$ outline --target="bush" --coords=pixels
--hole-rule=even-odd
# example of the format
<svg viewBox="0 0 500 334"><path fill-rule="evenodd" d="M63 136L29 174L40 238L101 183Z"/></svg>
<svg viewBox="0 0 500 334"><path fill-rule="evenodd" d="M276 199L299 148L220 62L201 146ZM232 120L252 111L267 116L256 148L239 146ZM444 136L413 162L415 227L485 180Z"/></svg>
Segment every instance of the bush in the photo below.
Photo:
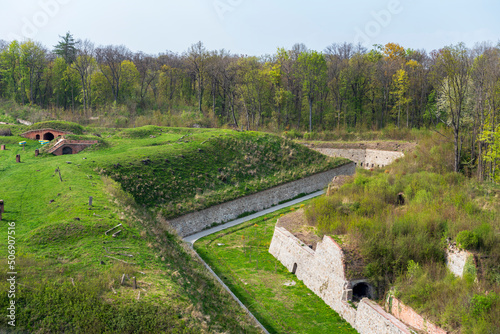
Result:
<svg viewBox="0 0 500 334"><path fill-rule="evenodd" d="M10 128L3 128L5 129L0 129L0 136L12 136L12 133Z"/></svg>
<svg viewBox="0 0 500 334"><path fill-rule="evenodd" d="M479 244L479 238L476 233L473 232L468 230L464 230L464 231L459 232L456 238L456 240L459 246L460 247L468 250L477 249L477 248Z"/></svg>

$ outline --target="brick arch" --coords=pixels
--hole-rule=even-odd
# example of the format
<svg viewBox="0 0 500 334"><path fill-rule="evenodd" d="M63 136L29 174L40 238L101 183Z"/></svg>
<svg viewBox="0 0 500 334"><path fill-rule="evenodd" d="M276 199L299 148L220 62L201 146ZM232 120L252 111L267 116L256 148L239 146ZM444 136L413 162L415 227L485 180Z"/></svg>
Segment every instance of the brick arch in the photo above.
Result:
<svg viewBox="0 0 500 334"><path fill-rule="evenodd" d="M62 149L62 155L66 155L73 154L73 149L69 146L64 146Z"/></svg>
<svg viewBox="0 0 500 334"><path fill-rule="evenodd" d="M54 139L55 137L53 133L49 131L50 132L46 132L43 134L43 138L44 140L48 140L50 141Z"/></svg>

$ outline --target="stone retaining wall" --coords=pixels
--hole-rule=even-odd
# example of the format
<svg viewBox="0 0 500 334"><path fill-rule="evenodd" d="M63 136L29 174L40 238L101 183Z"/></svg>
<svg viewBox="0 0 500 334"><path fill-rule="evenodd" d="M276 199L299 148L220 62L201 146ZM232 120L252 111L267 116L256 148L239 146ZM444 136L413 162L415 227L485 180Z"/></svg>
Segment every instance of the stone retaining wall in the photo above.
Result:
<svg viewBox="0 0 500 334"><path fill-rule="evenodd" d="M357 165L359 167L367 169L372 168L384 167L390 164L394 161L399 158L404 157L404 153L395 151L384 151L369 149L345 149L323 148L312 148L319 152L328 156L335 157L341 157L349 159L355 162Z"/></svg>
<svg viewBox="0 0 500 334"><path fill-rule="evenodd" d="M172 219L168 222L178 233L182 238L201 231L215 223L227 222L235 219L242 214L246 212L257 212L278 204L283 201L291 199L302 193L311 193L325 188L334 177L340 175L353 175L355 172L355 163L350 163L343 166L298 180L274 187L270 189L211 207L207 209L192 213L176 218Z"/></svg>
<svg viewBox="0 0 500 334"><path fill-rule="evenodd" d="M303 281L305 285L321 298L334 310L361 334L411 334L416 333L408 325L431 334L447 334L444 330L427 321L413 310L394 298L388 309L392 314L387 312L380 306L368 298L363 298L358 304L357 309L347 302L352 299L352 287L364 280L346 280L346 266L344 252L338 243L329 236L324 236L323 240L317 244L315 252L286 229L277 225L268 251L276 258L290 271L296 274L297 278Z"/></svg>
<svg viewBox="0 0 500 334"><path fill-rule="evenodd" d="M381 307L367 298L363 298L359 303L357 309L348 303L349 297L349 283L346 279L344 257L341 247L329 236L325 236L317 245L316 251L311 249L287 230L277 226L275 230L269 251L275 257L290 271L295 273L298 279L302 280L306 286L322 299L343 318L348 322L361 334L411 334L410 330L403 323L384 311Z"/></svg>
<svg viewBox="0 0 500 334"><path fill-rule="evenodd" d="M460 250L456 245L449 245L446 252L446 264L450 271L455 275L459 277L463 276L466 263L468 258L473 255L469 252L464 250Z"/></svg>

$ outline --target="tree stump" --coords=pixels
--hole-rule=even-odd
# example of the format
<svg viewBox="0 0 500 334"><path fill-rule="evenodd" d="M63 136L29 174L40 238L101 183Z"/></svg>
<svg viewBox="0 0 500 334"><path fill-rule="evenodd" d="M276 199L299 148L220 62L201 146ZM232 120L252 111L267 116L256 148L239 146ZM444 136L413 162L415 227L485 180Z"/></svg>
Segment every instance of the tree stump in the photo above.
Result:
<svg viewBox="0 0 500 334"><path fill-rule="evenodd" d="M6 145L1 145L0 148L0 150L6 150Z"/></svg>
<svg viewBox="0 0 500 334"><path fill-rule="evenodd" d="M0 213L3 213L4 211L4 201L2 200L0 200Z"/></svg>
<svg viewBox="0 0 500 334"><path fill-rule="evenodd" d="M21 161L21 157L18 153L18 155L16 155L16 163L20 163Z"/></svg>
<svg viewBox="0 0 500 334"><path fill-rule="evenodd" d="M35 157L38 157L39 155L39 149L36 149L35 152Z"/></svg>

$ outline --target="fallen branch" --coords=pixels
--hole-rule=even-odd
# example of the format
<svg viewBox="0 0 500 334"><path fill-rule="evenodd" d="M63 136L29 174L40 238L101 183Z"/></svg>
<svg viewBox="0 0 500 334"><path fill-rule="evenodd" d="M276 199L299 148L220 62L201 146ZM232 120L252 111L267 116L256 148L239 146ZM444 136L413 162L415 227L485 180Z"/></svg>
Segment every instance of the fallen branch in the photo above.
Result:
<svg viewBox="0 0 500 334"><path fill-rule="evenodd" d="M130 263L126 261L113 257L106 255L103 256L109 258L125 263L126 264L136 264L134 263Z"/></svg>
<svg viewBox="0 0 500 334"><path fill-rule="evenodd" d="M121 223L116 226L105 232L105 235L108 235L108 233L117 228L123 225Z"/></svg>

